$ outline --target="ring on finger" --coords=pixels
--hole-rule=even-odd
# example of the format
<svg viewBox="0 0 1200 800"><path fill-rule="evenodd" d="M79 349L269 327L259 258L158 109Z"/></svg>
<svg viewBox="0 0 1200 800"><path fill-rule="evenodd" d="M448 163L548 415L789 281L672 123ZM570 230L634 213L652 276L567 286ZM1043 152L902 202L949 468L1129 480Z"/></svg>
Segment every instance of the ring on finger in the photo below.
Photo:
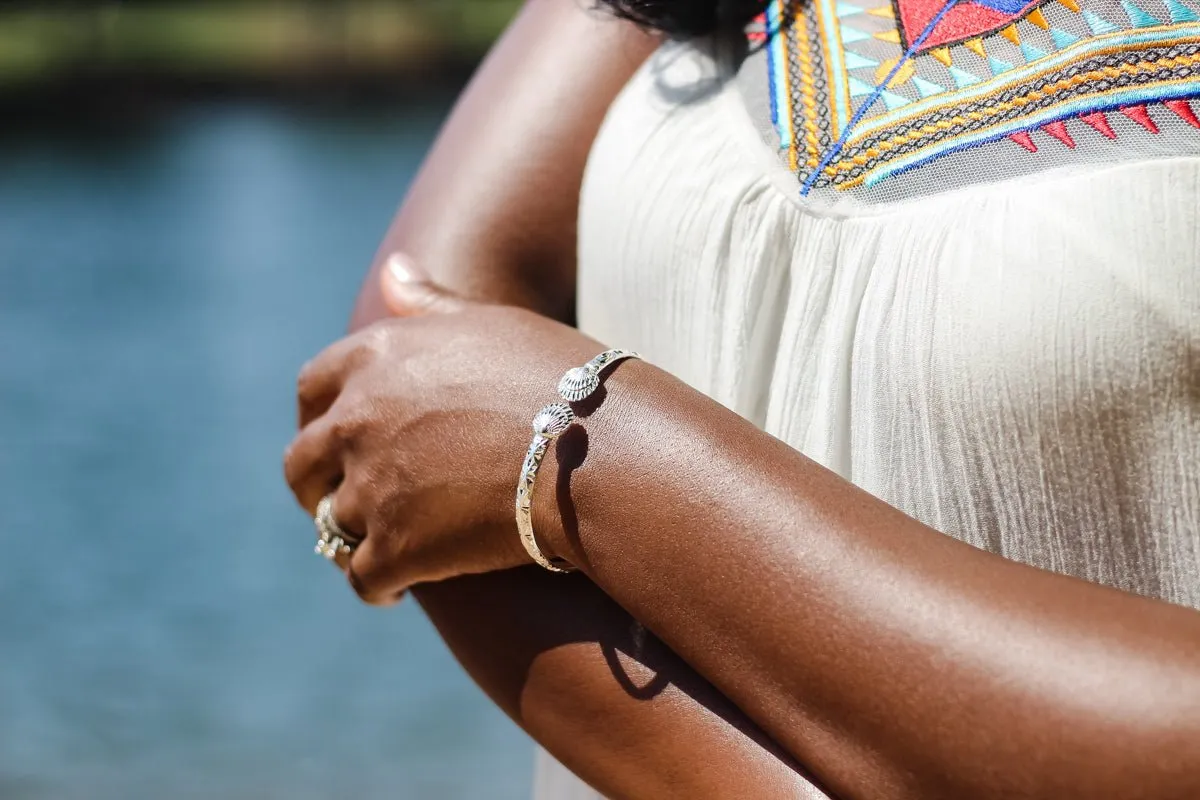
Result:
<svg viewBox="0 0 1200 800"><path fill-rule="evenodd" d="M333 495L327 495L319 501L314 518L318 539L313 551L330 561L335 561L339 556L350 557L361 543L361 539L347 533L338 522L333 511Z"/></svg>

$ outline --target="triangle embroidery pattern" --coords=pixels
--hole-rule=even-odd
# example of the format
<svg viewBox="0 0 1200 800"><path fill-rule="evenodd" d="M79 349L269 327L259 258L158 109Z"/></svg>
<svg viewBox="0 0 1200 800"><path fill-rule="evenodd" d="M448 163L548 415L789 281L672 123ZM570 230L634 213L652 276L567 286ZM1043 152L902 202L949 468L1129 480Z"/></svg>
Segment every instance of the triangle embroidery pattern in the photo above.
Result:
<svg viewBox="0 0 1200 800"><path fill-rule="evenodd" d="M845 27L841 27L841 36L842 42L847 44L871 39L871 35L853 28Z"/></svg>
<svg viewBox="0 0 1200 800"><path fill-rule="evenodd" d="M1011 134L1008 138L1015 142L1024 149L1031 153L1038 153L1038 146L1033 142L1031 135L1028 131L1022 131L1017 133Z"/></svg>
<svg viewBox="0 0 1200 800"><path fill-rule="evenodd" d="M931 82L918 76L913 76L912 81L913 85L917 88L919 95L922 99L941 93L945 91L944 87Z"/></svg>
<svg viewBox="0 0 1200 800"><path fill-rule="evenodd" d="M1196 129L1200 130L1200 119L1192 109L1187 100L1172 100L1165 101L1163 105L1173 112L1186 123Z"/></svg>
<svg viewBox="0 0 1200 800"><path fill-rule="evenodd" d="M1093 34L1097 36L1115 32L1120 30L1116 25L1102 18L1090 11L1084 10L1082 14Z"/></svg>
<svg viewBox="0 0 1200 800"><path fill-rule="evenodd" d="M860 97L872 94L875 90L874 86L859 79L851 76L848 81L850 97Z"/></svg>
<svg viewBox="0 0 1200 800"><path fill-rule="evenodd" d="M954 80L957 87L961 89L979 83L981 79L965 71L955 67L950 67L949 71Z"/></svg>
<svg viewBox="0 0 1200 800"><path fill-rule="evenodd" d="M873 68L878 66L879 62L864 57L851 51L846 51L844 58L844 63L848 69Z"/></svg>
<svg viewBox="0 0 1200 800"><path fill-rule="evenodd" d="M1023 43L1021 46L1021 51L1027 62L1036 61L1046 56L1047 54L1027 43Z"/></svg>
<svg viewBox="0 0 1200 800"><path fill-rule="evenodd" d="M1153 27L1159 25L1159 21L1145 11L1128 0L1122 0L1122 4L1132 24L1138 27Z"/></svg>
<svg viewBox="0 0 1200 800"><path fill-rule="evenodd" d="M1079 41L1079 38L1065 31L1054 27L1050 32L1056 47L1062 49L1069 47Z"/></svg>
<svg viewBox="0 0 1200 800"><path fill-rule="evenodd" d="M985 181L998 172L981 161L987 154L1014 151L1031 163L1014 169L1033 171L1096 157L1095 148L1108 141L1131 136L1194 136L1200 145L1200 0L804 0L768 0L768 10L755 28L765 57L778 140L801 185L801 193L868 189L956 152L964 155L944 162L949 170L973 168L955 186ZM905 186L930 186L924 180Z"/></svg>
<svg viewBox="0 0 1200 800"><path fill-rule="evenodd" d="M1177 0L1165 0L1165 4L1169 11L1172 23L1179 23L1200 21L1200 15Z"/></svg>
<svg viewBox="0 0 1200 800"><path fill-rule="evenodd" d="M1079 119L1094 129L1107 139L1116 139L1117 137L1103 112L1093 112L1088 114L1080 115Z"/></svg>
<svg viewBox="0 0 1200 800"><path fill-rule="evenodd" d="M986 37L1010 28L1017 20L1039 14L1038 6L1045 0L972 0L968 2L957 2L947 8L947 0L895 0L897 28L902 46L906 49L920 41L915 51L919 53L970 38ZM1012 30L1006 35L1015 36L1017 32Z"/></svg>
<svg viewBox="0 0 1200 800"><path fill-rule="evenodd" d="M1108 119L1106 112L1093 112L1081 115L1076 118L1107 139L1115 141L1119 138ZM1165 100L1162 105L1189 126L1200 130L1200 119L1188 100ZM1157 134L1161 131L1143 104L1118 109L1117 112L1135 122L1152 134ZM1043 126L1041 130L1053 137L1070 149L1075 149L1076 144L1066 125L1066 120L1058 120ZM1007 137L1030 152L1037 152L1036 144L1027 130Z"/></svg>
<svg viewBox="0 0 1200 800"><path fill-rule="evenodd" d="M1075 149L1076 145L1073 139L1066 128L1065 122L1059 120L1043 126L1042 130L1057 140L1070 149Z"/></svg>

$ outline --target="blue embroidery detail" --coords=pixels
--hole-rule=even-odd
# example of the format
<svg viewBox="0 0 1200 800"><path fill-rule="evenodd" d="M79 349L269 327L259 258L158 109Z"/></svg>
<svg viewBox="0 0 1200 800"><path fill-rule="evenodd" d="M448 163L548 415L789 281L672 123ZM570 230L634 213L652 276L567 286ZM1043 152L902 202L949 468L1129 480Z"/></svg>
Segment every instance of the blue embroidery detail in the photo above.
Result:
<svg viewBox="0 0 1200 800"><path fill-rule="evenodd" d="M840 153L853 130L869 108L885 90L900 69L915 53L958 0L947 0L944 6L930 21L922 32L875 89L872 96L863 103L851 118L838 140L827 151L801 187L801 196L807 196L818 178L829 162Z"/></svg>

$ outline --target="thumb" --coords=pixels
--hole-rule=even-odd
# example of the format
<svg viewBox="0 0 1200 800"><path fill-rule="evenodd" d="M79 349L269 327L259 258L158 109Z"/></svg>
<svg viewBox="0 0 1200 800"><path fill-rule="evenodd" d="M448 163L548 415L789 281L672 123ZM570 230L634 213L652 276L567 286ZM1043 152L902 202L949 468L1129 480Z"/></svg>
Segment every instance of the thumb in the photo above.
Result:
<svg viewBox="0 0 1200 800"><path fill-rule="evenodd" d="M382 297L391 314L395 316L406 317L429 314L452 313L460 310L466 305L467 301L435 283L429 275L407 256L402 254L393 254L386 261L380 276Z"/></svg>

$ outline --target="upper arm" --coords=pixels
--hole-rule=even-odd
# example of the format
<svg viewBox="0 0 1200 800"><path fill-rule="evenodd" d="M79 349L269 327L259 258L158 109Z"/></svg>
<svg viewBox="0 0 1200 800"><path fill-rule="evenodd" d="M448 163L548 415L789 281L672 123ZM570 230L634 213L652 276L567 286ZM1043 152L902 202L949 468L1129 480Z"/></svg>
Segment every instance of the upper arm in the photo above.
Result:
<svg viewBox="0 0 1200 800"><path fill-rule="evenodd" d="M439 282L478 299L523 305L558 318L568 318L573 310L577 208L582 175L591 144L613 98L656 45L657 39L629 23L590 9L586 0L528 0L460 97L415 180L381 248L375 267L391 252L404 251L430 270ZM368 280L356 312L356 326L384 315L373 280Z"/></svg>

